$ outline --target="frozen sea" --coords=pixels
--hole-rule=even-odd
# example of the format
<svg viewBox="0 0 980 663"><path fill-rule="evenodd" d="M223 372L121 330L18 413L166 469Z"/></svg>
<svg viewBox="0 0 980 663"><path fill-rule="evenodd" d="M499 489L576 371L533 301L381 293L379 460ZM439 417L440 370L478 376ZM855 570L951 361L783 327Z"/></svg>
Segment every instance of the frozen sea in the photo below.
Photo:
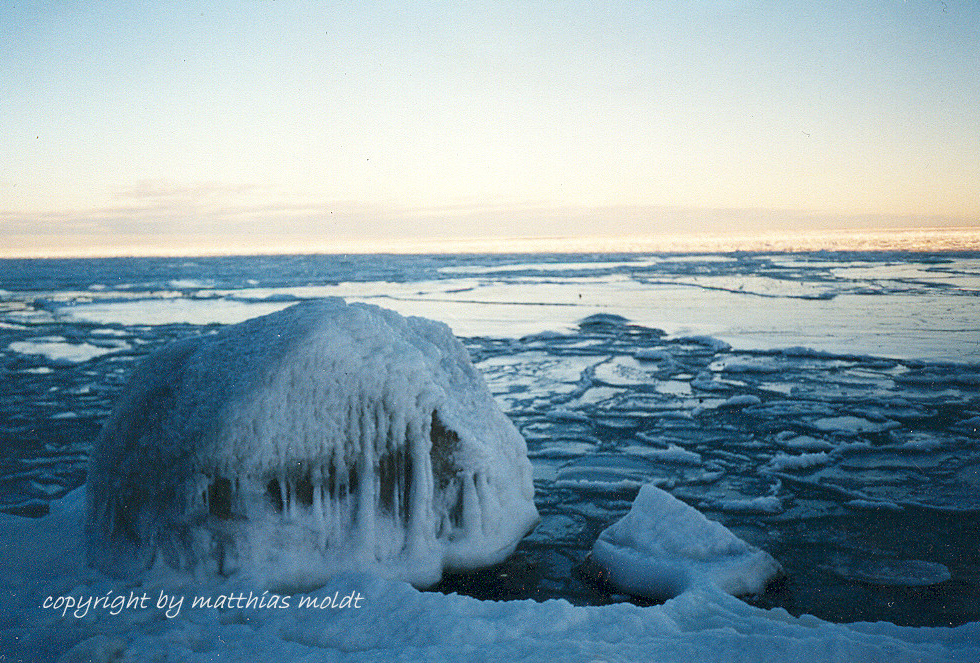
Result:
<svg viewBox="0 0 980 663"><path fill-rule="evenodd" d="M84 483L89 448L137 361L165 343L284 308L299 301L336 295L446 322L465 345L496 398L527 440L542 521L504 565L473 575L447 577L437 589L487 599L565 599L576 607L634 601L592 581L585 559L599 533L626 513L642 484L654 483L777 558L787 575L749 603L838 623L885 621L908 626L955 626L980 619L980 253L836 252L570 255L299 256L30 260L0 260L0 436L0 511L43 521L49 503Z"/></svg>

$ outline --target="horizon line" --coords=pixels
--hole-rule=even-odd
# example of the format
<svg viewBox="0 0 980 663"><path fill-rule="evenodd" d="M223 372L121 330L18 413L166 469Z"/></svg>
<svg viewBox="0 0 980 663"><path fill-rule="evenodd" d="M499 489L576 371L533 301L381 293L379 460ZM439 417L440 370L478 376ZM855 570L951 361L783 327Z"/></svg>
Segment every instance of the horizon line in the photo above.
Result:
<svg viewBox="0 0 980 663"><path fill-rule="evenodd" d="M606 236L468 237L457 238L437 237L414 239L363 239L320 243L314 247L283 242L278 246L255 247L235 242L209 242L208 246L186 246L180 248L133 244L109 249L98 247L79 249L21 251L0 251L1 260L31 260L123 258L238 257L270 255L396 255L593 254L699 253L847 251L965 252L980 251L980 226L927 227L859 228L692 234L682 233Z"/></svg>

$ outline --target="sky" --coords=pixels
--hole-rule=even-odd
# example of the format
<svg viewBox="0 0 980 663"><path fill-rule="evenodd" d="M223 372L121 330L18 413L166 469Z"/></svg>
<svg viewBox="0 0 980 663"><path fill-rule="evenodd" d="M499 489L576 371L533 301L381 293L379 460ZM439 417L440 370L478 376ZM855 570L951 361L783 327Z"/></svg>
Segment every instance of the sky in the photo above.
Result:
<svg viewBox="0 0 980 663"><path fill-rule="evenodd" d="M164 254L388 249L424 243L553 238L621 240L644 236L853 228L980 226L980 6L975 0L767 2L748 0L485 2L340 3L257 0L193 2L8 2L0 4L0 255Z"/></svg>

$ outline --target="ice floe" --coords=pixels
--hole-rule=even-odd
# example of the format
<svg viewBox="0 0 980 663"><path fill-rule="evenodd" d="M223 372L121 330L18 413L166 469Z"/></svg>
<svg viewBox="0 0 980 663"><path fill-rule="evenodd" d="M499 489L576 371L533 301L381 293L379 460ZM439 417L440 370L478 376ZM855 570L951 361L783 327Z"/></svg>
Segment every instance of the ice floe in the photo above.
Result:
<svg viewBox="0 0 980 663"><path fill-rule="evenodd" d="M846 579L873 585L913 587L936 585L950 580L951 576L948 568L943 564L919 560L908 560L872 558L868 559L834 559L833 572Z"/></svg>
<svg viewBox="0 0 980 663"><path fill-rule="evenodd" d="M608 581L622 592L633 595L663 598L675 596L694 587L709 584L733 595L739 595L760 592L781 570L779 563L766 553L744 542L719 523L708 519L697 510L649 483L642 487L627 515L601 533L592 550L593 559L606 571Z"/></svg>

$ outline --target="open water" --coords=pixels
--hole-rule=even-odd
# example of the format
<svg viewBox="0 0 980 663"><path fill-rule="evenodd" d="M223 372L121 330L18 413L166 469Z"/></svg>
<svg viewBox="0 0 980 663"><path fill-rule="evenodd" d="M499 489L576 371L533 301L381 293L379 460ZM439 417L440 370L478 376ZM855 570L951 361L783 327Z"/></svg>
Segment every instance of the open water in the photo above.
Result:
<svg viewBox="0 0 980 663"><path fill-rule="evenodd" d="M736 252L703 254L349 256L0 260L0 511L42 518L49 502L84 482L88 450L137 361L167 342L283 308L302 299L338 296L444 321L462 339L498 400L528 441L541 523L506 564L479 574L447 578L439 589L490 598L564 598L584 605L626 600L591 582L585 558L599 532L626 513L641 484L654 482L779 559L787 575L751 602L835 621L885 621L913 625L948 625L980 620L980 306L980 254L901 252Z"/></svg>

